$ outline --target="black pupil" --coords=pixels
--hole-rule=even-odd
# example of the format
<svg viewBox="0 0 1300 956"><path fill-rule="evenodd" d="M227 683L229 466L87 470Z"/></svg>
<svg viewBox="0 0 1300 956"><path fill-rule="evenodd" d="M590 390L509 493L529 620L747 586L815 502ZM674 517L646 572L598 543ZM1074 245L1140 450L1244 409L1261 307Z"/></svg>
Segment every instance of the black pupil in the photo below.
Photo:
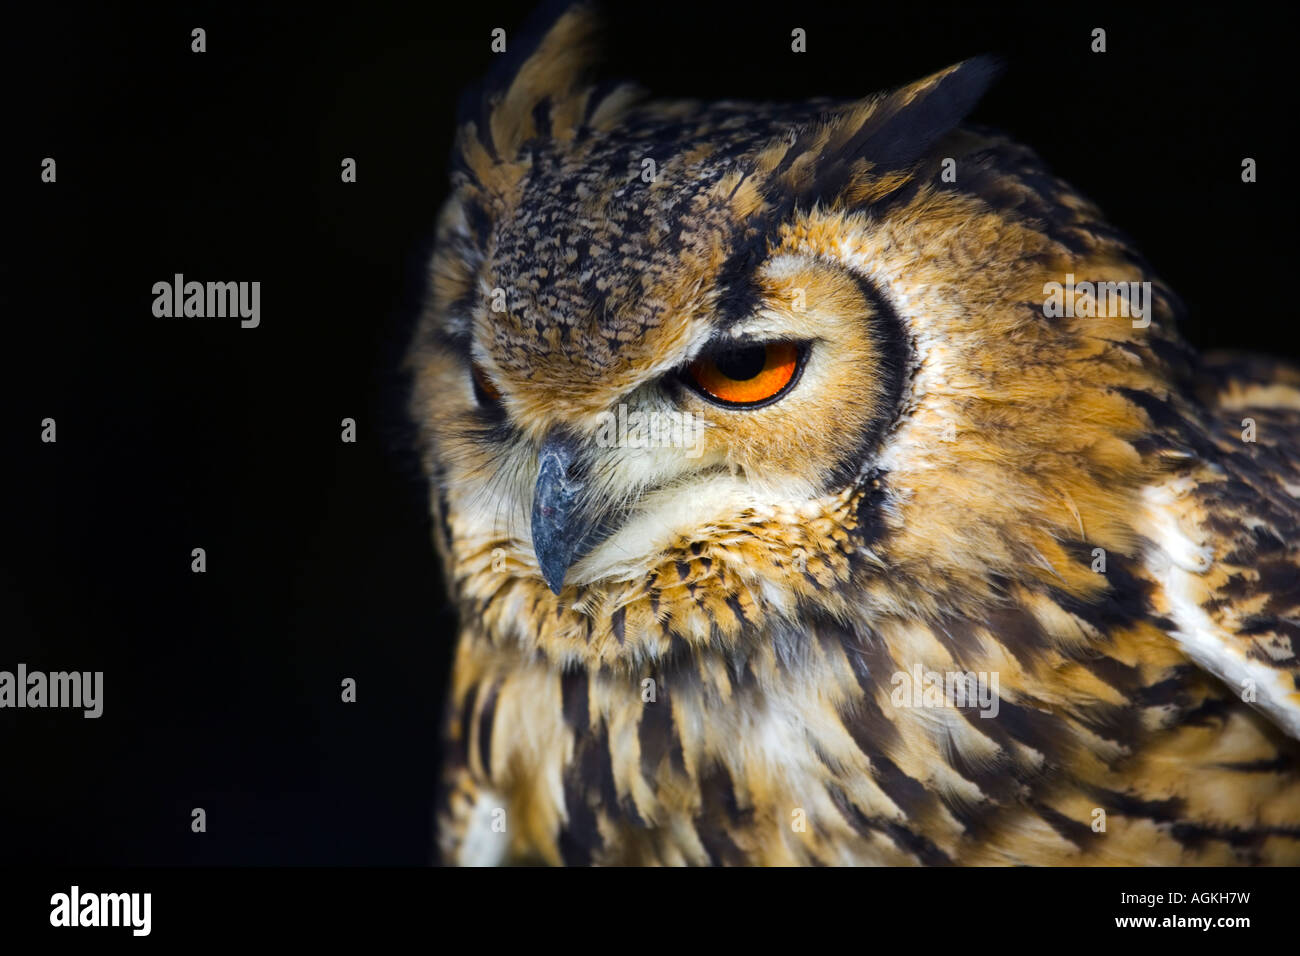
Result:
<svg viewBox="0 0 1300 956"><path fill-rule="evenodd" d="M732 349L716 353L713 359L716 366L721 373L730 379L741 381L752 379L763 371L766 364L767 348L764 344L748 347Z"/></svg>

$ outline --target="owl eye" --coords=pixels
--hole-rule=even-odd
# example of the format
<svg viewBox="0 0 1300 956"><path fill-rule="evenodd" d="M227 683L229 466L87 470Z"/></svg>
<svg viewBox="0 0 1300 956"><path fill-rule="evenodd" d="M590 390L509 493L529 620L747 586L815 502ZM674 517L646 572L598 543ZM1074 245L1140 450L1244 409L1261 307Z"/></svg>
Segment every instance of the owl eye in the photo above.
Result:
<svg viewBox="0 0 1300 956"><path fill-rule="evenodd" d="M690 364L683 374L688 384L708 398L720 404L739 407L757 407L777 400L792 387L801 368L807 349L806 345L792 342L772 342L747 345L727 345L707 353Z"/></svg>
<svg viewBox="0 0 1300 956"><path fill-rule="evenodd" d="M501 396L500 392L487 376L483 369L476 363L471 363L471 374L475 398L481 406L493 406L499 403Z"/></svg>

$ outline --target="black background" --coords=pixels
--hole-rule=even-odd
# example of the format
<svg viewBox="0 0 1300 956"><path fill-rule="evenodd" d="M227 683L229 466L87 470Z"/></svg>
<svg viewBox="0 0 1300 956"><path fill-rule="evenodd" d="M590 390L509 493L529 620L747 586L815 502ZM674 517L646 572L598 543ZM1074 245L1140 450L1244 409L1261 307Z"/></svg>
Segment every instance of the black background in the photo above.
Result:
<svg viewBox="0 0 1300 956"><path fill-rule="evenodd" d="M439 720L452 640L396 369L419 299L460 91L492 66L489 31L520 26L532 4L491 3L329 7L46 6L0 27L6 97L3 183L10 248L3 261L4 474L17 482L6 494L0 586L0 669L104 670L106 711L98 721L67 711L0 710L0 860L57 863L424 863L430 860ZM614 70L664 95L784 99L818 95L857 96L904 82L978 52L1000 53L1009 68L974 116L1035 146L1058 172L1100 203L1187 302L1193 344L1300 353L1288 302L1291 244L1275 237L1296 222L1296 194L1280 144L1292 124L1289 31L1260 8L987 7L979 5L692 2L617 6L609 46ZM151 286L180 272L191 279L262 282L262 324L153 318ZM1258 159L1260 182L1241 183L1242 157ZM38 181L43 157L58 160L58 184ZM341 418L357 419L360 442L340 442ZM792 27L808 30L808 53L790 53ZM57 419L58 444L39 442L42 418ZM357 159L358 183L340 183L341 158ZM1108 53L1090 53L1090 31L1107 28ZM190 832L191 808L206 808L208 833ZM207 549L208 573L190 573L193 547ZM342 678L358 680L358 703L340 702ZM189 52L194 26L207 29L207 53Z"/></svg>

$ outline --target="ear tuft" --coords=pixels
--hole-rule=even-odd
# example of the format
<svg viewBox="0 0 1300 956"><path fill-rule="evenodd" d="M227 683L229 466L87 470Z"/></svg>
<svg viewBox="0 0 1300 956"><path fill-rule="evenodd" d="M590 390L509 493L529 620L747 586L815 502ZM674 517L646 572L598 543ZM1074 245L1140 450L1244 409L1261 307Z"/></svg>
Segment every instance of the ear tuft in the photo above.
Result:
<svg viewBox="0 0 1300 956"><path fill-rule="evenodd" d="M834 113L823 122L803 131L785 152L773 172L772 186L794 202L830 201L862 189L865 174L882 183L902 184L910 170L968 115L1000 71L1000 64L992 57L982 56L968 59L883 96L869 98Z"/></svg>
<svg viewBox="0 0 1300 956"><path fill-rule="evenodd" d="M944 136L964 120L1000 72L1000 63L991 56L978 56L953 65L886 96L875 109L869 130L863 130L855 137L865 156L876 168L893 170L911 166L921 158Z"/></svg>
<svg viewBox="0 0 1300 956"><path fill-rule="evenodd" d="M591 1L543 4L526 26L508 35L506 52L481 86L468 92L462 104L462 132L470 134L495 162L514 160L525 141L540 136L570 138L582 120L582 102L591 83L591 73L598 60L601 23L597 9Z"/></svg>

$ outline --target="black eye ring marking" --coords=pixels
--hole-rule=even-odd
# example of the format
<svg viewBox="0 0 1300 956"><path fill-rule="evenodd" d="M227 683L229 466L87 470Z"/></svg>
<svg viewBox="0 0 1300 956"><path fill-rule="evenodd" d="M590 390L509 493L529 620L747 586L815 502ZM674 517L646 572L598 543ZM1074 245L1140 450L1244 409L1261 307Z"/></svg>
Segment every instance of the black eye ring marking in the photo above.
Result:
<svg viewBox="0 0 1300 956"><path fill-rule="evenodd" d="M500 392L477 363L471 362L471 381L475 398L481 408L498 410L501 406L501 396Z"/></svg>

